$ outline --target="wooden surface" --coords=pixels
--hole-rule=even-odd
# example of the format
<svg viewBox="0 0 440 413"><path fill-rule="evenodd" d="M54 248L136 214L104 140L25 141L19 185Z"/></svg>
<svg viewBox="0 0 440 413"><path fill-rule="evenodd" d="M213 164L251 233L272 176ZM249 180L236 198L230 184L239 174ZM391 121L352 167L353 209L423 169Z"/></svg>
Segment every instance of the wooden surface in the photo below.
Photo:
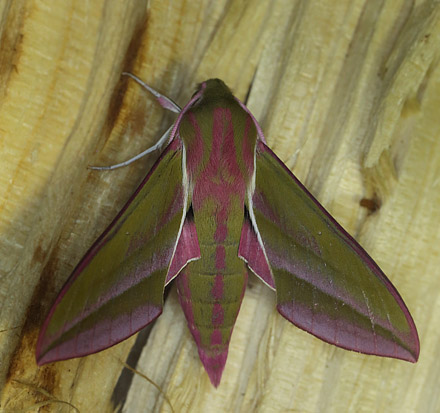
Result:
<svg viewBox="0 0 440 413"><path fill-rule="evenodd" d="M440 83L440 6L438 1L376 0L173 1L117 0L70 1L36 0L3 0L0 4L1 25L0 76L0 385L3 389L0 407L6 411L22 409L73 412L67 401L83 412L114 411L118 406L127 412L172 411L165 392L175 412L372 412L440 412L438 385L440 377ZM417 364L350 353L326 344L289 324L275 310L275 294L252 277L233 335L227 364L220 387L214 390L201 364L172 287L163 314L150 331L96 355L37 368L34 357L37 332L53 299L82 255L123 205L157 157L157 152L129 167L113 172L88 171L87 164L111 164L127 159L154 143L173 119L134 83L120 76L122 71L131 71L182 105L189 99L197 83L211 77L221 77L249 107L261 123L271 147L341 223L368 250L400 291L415 319L421 339L421 356ZM160 387L163 393L142 377L132 377L122 366L136 340L129 360ZM381 207L374 212L359 204L364 197Z"/></svg>

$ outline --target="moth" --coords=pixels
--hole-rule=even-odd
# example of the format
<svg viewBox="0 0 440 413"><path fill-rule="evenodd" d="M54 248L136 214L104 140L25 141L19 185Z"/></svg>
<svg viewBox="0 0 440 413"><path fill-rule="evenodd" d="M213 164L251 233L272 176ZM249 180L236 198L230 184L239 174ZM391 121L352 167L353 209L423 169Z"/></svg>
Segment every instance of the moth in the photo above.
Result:
<svg viewBox="0 0 440 413"><path fill-rule="evenodd" d="M175 278L179 299L190 331L197 345L200 359L213 385L219 385L227 357L230 339L243 297L249 272L275 291L279 313L293 324L327 342L354 351L416 362L419 354L419 339L413 319L398 292L378 266L363 249L330 215L268 147L261 128L246 106L234 96L222 80L214 79L203 82L183 109L132 75L127 74L153 93L163 107L179 114L173 125L156 145L137 157L156 149L166 142L166 148L126 205L82 259L60 292L41 329L36 350L38 364L88 355L105 349L129 337L156 319L162 313L164 288Z"/></svg>

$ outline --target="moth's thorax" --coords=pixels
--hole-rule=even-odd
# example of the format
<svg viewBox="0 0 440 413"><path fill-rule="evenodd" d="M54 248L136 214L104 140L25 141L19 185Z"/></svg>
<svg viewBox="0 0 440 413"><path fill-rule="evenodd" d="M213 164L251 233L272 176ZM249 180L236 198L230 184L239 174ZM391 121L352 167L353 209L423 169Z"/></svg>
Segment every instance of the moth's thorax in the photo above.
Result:
<svg viewBox="0 0 440 413"><path fill-rule="evenodd" d="M221 98L210 99L209 94L206 100L204 95L200 102L188 111L184 116L179 128L179 135L182 140L186 153L186 168L191 186L194 190L193 195L193 203L201 202L209 195L215 196L228 194L243 197L253 175L255 150L257 135L255 126L252 119L239 105L231 95L226 95Z"/></svg>

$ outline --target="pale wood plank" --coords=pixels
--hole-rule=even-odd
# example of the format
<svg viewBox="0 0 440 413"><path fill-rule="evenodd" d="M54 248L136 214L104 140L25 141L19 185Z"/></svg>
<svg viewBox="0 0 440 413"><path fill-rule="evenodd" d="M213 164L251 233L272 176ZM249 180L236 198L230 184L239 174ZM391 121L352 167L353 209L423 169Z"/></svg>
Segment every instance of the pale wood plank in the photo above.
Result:
<svg viewBox="0 0 440 413"><path fill-rule="evenodd" d="M232 339L229 358L220 387L215 391L203 370L173 290L168 297L165 308L146 343L137 368L162 387L177 412L190 411L274 411L438 411L439 324L440 166L440 74L438 64L440 41L439 6L437 1L292 1L202 2L125 1L62 2L21 0L0 3L2 18L0 136L0 231L0 380L5 384L0 407L25 408L48 398L13 381L32 383L86 411L114 411L113 391L134 338L100 354L37 369L34 359L35 341L45 312L76 263L125 202L158 154L117 172L88 172L87 164L110 164L129 158L158 138L172 118L134 84L120 79L121 71L130 70L183 105L199 82L211 77L223 78L243 100L250 88L248 105L261 122L269 143L284 161L336 217L363 244L397 286L415 318L422 344L420 361L416 364L359 355L329 346L290 325L275 312L275 296L257 281L251 279ZM168 403L152 385L137 376L132 382L123 411L171 411ZM371 214L358 204L362 197L380 199L381 209ZM71 411L67 405L51 404L50 411Z"/></svg>

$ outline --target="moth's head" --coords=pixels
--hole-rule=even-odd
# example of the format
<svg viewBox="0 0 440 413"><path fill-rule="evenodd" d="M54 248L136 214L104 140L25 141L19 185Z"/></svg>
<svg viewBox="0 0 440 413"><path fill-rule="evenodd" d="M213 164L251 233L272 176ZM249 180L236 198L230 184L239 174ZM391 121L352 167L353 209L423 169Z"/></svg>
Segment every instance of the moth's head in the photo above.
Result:
<svg viewBox="0 0 440 413"><path fill-rule="evenodd" d="M214 79L210 79L198 85L197 89L193 96L199 95L200 100L213 100L211 99L217 100L218 98L231 97L233 96L231 91L222 80L216 78Z"/></svg>
<svg viewBox="0 0 440 413"><path fill-rule="evenodd" d="M199 90L204 84L205 86L203 94L206 96L207 95L228 95L232 94L231 90L228 87L222 80L216 78L214 79L210 79L204 82L200 85L199 86Z"/></svg>

